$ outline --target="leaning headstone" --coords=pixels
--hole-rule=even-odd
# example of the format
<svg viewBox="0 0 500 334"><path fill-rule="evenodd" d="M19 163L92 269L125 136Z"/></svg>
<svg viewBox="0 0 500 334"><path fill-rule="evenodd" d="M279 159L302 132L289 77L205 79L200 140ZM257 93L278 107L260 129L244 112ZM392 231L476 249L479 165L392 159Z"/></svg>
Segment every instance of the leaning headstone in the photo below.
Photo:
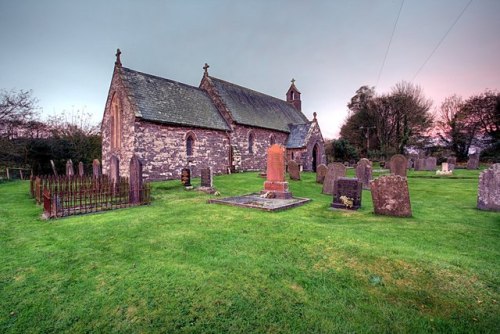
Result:
<svg viewBox="0 0 500 334"><path fill-rule="evenodd" d="M203 168L200 170L201 176L201 187L205 187L209 188L213 187L213 183L212 172L210 167L206 167L208 168Z"/></svg>
<svg viewBox="0 0 500 334"><path fill-rule="evenodd" d="M334 181L340 177L345 177L346 173L346 168L343 164L335 162L330 164L329 163L328 168L323 184L322 193L332 195L333 193Z"/></svg>
<svg viewBox="0 0 500 334"><path fill-rule="evenodd" d="M101 170L100 163L98 159L94 159L92 164L93 176L95 178L99 178L101 174Z"/></svg>
<svg viewBox="0 0 500 334"><path fill-rule="evenodd" d="M300 167L294 160L288 162L288 171L290 179L295 180L300 180Z"/></svg>
<svg viewBox="0 0 500 334"><path fill-rule="evenodd" d="M74 176L74 171L73 164L71 159L69 159L66 164L66 175L67 177L71 177Z"/></svg>
<svg viewBox="0 0 500 334"><path fill-rule="evenodd" d="M57 170L55 166L55 164L53 160L50 160L50 162L52 169L53 172L56 177L58 176Z"/></svg>
<svg viewBox="0 0 500 334"><path fill-rule="evenodd" d="M346 209L355 210L359 209L361 205L362 191L362 183L356 178L347 178L341 177L334 181L333 197L333 201L330 207L341 209Z"/></svg>
<svg viewBox="0 0 500 334"><path fill-rule="evenodd" d="M191 172L189 168L183 168L181 171L181 182L184 186L185 187L190 187L192 186L190 180L191 182Z"/></svg>
<svg viewBox="0 0 500 334"><path fill-rule="evenodd" d="M109 178L110 176L110 181L114 184L118 183L119 181L119 160L116 156L112 155L110 159L110 173Z"/></svg>
<svg viewBox="0 0 500 334"><path fill-rule="evenodd" d="M479 155L476 153L469 155L469 159L467 163L467 169L471 170L480 168L479 167Z"/></svg>
<svg viewBox="0 0 500 334"><path fill-rule="evenodd" d="M278 144L272 144L267 151L267 178L264 184L264 190L261 191L262 195L268 197L273 197L281 199L288 199L292 198L292 195L288 188L288 182L285 181L285 148Z"/></svg>
<svg viewBox="0 0 500 334"><path fill-rule="evenodd" d="M397 154L393 156L392 155L390 163L391 169L391 174L395 175L399 175L404 177L408 176L407 175L408 162L405 156L400 154Z"/></svg>
<svg viewBox="0 0 500 334"><path fill-rule="evenodd" d="M398 175L391 175L389 176L382 176L371 182L371 194L373 203L374 211L376 214L400 217L410 217L412 214L408 186L406 178Z"/></svg>
<svg viewBox="0 0 500 334"><path fill-rule="evenodd" d="M372 178L372 171L371 162L367 159L363 158L357 163L356 168L356 178L362 183L363 189L369 189L370 185L370 182Z"/></svg>
<svg viewBox="0 0 500 334"><path fill-rule="evenodd" d="M328 169L326 165L322 164L321 164L317 166L316 171L316 182L322 184L323 184L326 174Z"/></svg>
<svg viewBox="0 0 500 334"><path fill-rule="evenodd" d="M143 187L142 166L142 162L135 156L133 156L130 162L130 191L129 200L130 204L137 204L141 203L141 192Z"/></svg>
<svg viewBox="0 0 500 334"><path fill-rule="evenodd" d="M486 170L480 173L479 180L478 193L477 208L481 210L500 211L500 163L496 163Z"/></svg>
<svg viewBox="0 0 500 334"><path fill-rule="evenodd" d="M78 166L79 176L79 177L83 177L84 175L84 166L83 162L80 161Z"/></svg>
<svg viewBox="0 0 500 334"><path fill-rule="evenodd" d="M431 171L435 171L437 167L437 159L434 157L427 157L425 160L425 170Z"/></svg>

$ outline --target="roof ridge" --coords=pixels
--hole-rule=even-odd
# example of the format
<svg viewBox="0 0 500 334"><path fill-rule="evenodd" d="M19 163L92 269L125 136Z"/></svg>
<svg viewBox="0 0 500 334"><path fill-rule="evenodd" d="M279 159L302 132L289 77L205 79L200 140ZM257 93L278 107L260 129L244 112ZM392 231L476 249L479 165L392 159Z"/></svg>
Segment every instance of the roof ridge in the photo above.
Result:
<svg viewBox="0 0 500 334"><path fill-rule="evenodd" d="M182 86L185 86L189 88L193 88L199 91L204 92L206 92L198 87L189 85L175 80L169 79L155 75L139 71L131 69L126 67L122 67L122 69L129 70L127 71L133 72L146 76L151 77L155 79L158 79L172 83L178 84Z"/></svg>

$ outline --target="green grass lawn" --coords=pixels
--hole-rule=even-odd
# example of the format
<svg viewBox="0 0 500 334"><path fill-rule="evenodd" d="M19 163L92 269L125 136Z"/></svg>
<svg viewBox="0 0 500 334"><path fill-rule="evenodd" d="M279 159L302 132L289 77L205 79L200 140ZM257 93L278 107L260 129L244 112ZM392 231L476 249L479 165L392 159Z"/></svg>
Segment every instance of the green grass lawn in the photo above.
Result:
<svg viewBox="0 0 500 334"><path fill-rule="evenodd" d="M498 332L500 327L500 213L478 211L476 207L478 171L459 171L467 179L438 179L408 178L414 217L400 219L374 215L369 191L364 191L362 207L358 212L330 211L331 196L321 195L321 185L315 184L313 173L304 173L302 181L289 181L294 196L312 198L311 202L298 208L276 213L205 203L212 195L184 190L179 181L160 182L153 185L153 204L146 206L48 221L40 220L41 210L29 197L27 181L0 184L0 333L131 333L166 332L303 333L307 332L340 333ZM214 184L224 197L261 191L264 180L253 173L215 176Z"/></svg>

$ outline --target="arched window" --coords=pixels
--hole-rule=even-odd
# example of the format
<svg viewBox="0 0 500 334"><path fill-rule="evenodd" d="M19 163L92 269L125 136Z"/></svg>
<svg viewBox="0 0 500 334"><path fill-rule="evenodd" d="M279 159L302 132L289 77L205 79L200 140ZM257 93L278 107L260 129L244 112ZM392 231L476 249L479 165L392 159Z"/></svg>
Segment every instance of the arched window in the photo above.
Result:
<svg viewBox="0 0 500 334"><path fill-rule="evenodd" d="M188 157L193 156L194 140L193 136L190 134L189 134L186 139L186 153Z"/></svg>
<svg viewBox="0 0 500 334"><path fill-rule="evenodd" d="M248 139L248 152L249 154L253 154L254 152L253 145L254 147L254 134L252 133L250 133Z"/></svg>
<svg viewBox="0 0 500 334"><path fill-rule="evenodd" d="M276 143L276 139L274 135L271 135L270 138L270 145L274 145Z"/></svg>
<svg viewBox="0 0 500 334"><path fill-rule="evenodd" d="M119 100L116 93L112 98L111 107L111 148L120 148L121 144L121 112L119 102Z"/></svg>

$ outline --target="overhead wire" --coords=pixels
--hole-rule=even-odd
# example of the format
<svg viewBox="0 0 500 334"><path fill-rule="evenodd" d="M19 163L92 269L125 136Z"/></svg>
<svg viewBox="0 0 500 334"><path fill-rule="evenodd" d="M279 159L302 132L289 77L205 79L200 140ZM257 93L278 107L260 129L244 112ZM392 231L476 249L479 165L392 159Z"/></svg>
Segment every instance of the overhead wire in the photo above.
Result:
<svg viewBox="0 0 500 334"><path fill-rule="evenodd" d="M450 32L463 15L467 9L473 1L474 0L470 0L467 4L463 9L455 20L435 47L427 58L422 65L418 70L411 81L414 81L421 71L432 57L437 50L446 38Z"/></svg>
<svg viewBox="0 0 500 334"><path fill-rule="evenodd" d="M396 29L401 13L404 3L405 0L402 0L401 3L396 21L395 21L390 39L386 50L382 64L378 74L377 80L375 86L378 86L379 80L380 82L381 75L385 66L386 61L392 42Z"/></svg>

